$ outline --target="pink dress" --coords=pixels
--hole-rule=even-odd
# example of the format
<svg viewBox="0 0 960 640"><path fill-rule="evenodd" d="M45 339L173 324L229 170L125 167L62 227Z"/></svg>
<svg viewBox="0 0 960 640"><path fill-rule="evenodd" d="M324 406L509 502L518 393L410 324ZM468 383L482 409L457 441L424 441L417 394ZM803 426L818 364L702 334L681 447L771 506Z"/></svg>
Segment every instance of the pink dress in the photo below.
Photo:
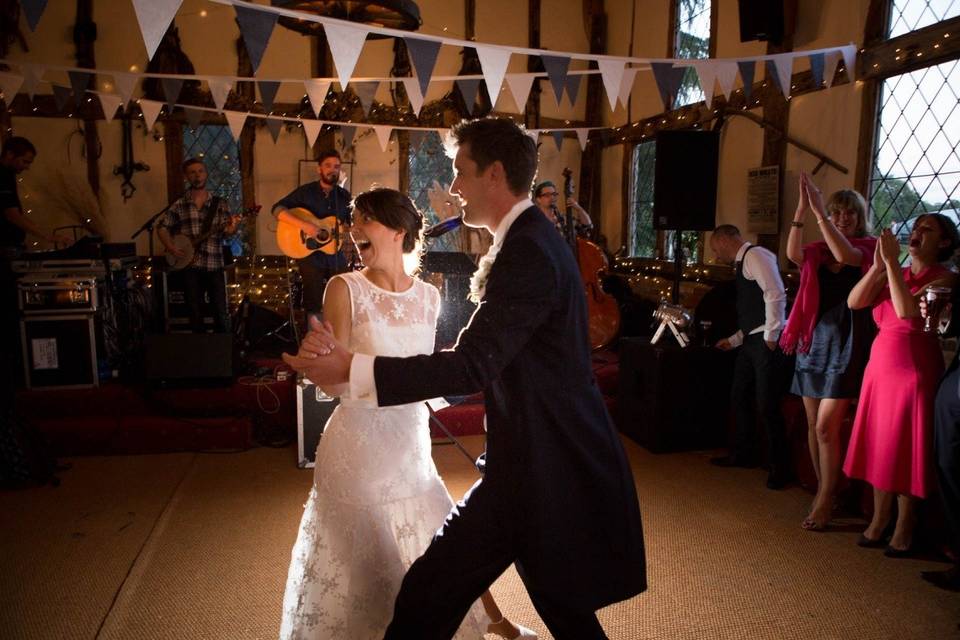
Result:
<svg viewBox="0 0 960 640"><path fill-rule="evenodd" d="M936 333L923 333L923 322L920 318L898 319L887 287L873 308L873 318L879 328L865 372L859 401L843 470L848 477L865 480L878 489L898 494L926 498L936 486L933 464L932 438L934 399L939 381L944 369L943 358ZM906 267L903 272L908 287L912 293L949 272L946 268L935 265L915 275Z"/></svg>

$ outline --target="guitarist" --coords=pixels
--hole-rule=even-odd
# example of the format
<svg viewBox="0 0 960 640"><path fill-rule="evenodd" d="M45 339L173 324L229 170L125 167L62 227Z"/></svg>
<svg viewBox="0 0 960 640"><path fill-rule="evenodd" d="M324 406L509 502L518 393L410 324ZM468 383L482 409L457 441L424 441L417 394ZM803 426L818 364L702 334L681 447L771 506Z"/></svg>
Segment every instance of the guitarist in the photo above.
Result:
<svg viewBox="0 0 960 640"><path fill-rule="evenodd" d="M186 301L189 309L192 332L204 333L202 310L204 293L208 294L214 305L215 332L230 332L222 250L222 238L235 234L241 216L230 216L226 200L206 191L207 171L203 161L197 158L190 158L182 164L183 175L190 186L184 196L171 205L158 224L158 235L167 252L181 258L185 253L174 244L172 237L181 233L193 238L208 234L205 240L196 247L194 261L183 272Z"/></svg>
<svg viewBox="0 0 960 640"><path fill-rule="evenodd" d="M274 204L273 213L280 220L287 219L287 210L298 207L308 210L319 219L334 216L345 225L349 226L351 193L339 185L341 162L340 154L334 149L321 152L318 158L318 180L302 185ZM305 314L321 312L325 286L328 279L336 274L347 270L348 262L343 250L349 238L335 238L339 246L336 254L330 255L317 251L297 261L303 284L303 307ZM317 235L318 229L303 229L310 235ZM296 224L303 225L299 220L293 219Z"/></svg>

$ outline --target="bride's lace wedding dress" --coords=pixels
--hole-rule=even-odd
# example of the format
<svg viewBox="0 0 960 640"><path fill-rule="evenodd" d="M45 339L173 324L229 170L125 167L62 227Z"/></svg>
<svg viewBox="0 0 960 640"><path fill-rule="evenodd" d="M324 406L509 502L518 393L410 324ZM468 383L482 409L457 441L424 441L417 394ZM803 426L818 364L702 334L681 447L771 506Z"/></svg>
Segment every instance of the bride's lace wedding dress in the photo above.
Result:
<svg viewBox="0 0 960 640"><path fill-rule="evenodd" d="M422 403L372 409L360 407L344 396L327 423L317 450L314 478L292 555L284 599L280 638L285 639L338 639L361 640L382 638L393 612L394 601L406 569L423 553L453 504L431 458L427 407ZM350 291L352 322L350 351L394 357L432 353L440 301L438 289L418 279L404 292L395 293L378 288L359 271L336 276L344 279ZM477 603L468 614L456 637L474 640L483 637L483 608Z"/></svg>

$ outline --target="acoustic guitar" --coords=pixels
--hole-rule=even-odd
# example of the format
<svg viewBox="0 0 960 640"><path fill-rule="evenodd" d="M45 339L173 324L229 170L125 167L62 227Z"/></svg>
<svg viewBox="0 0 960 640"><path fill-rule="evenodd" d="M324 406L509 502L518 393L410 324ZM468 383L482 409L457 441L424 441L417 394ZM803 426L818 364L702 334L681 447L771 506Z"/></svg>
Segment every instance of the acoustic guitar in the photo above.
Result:
<svg viewBox="0 0 960 640"><path fill-rule="evenodd" d="M173 245L182 252L181 256L168 252L166 258L169 270L176 271L183 269L192 265L197 257L197 250L210 236L223 231L224 225L217 228L212 228L196 236L191 236L184 234L177 234L170 239ZM245 209L239 213L228 216L229 218L238 217L242 219L257 215L261 209L262 205L255 205Z"/></svg>
<svg viewBox="0 0 960 640"><path fill-rule="evenodd" d="M347 244L348 236L348 228L333 215L320 219L304 208L293 208L285 211L296 221L278 217L276 235L277 244L283 254L291 258L298 259L303 258L317 251L330 255L336 254L341 247ZM313 234L313 228L318 228L317 232Z"/></svg>

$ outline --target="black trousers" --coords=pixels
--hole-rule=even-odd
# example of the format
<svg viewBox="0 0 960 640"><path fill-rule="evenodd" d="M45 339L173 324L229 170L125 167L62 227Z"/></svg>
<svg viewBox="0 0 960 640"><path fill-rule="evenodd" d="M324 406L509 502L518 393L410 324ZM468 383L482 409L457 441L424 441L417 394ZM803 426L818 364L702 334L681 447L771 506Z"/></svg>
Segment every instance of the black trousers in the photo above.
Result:
<svg viewBox="0 0 960 640"><path fill-rule="evenodd" d="M731 402L735 412L735 434L731 454L746 461L758 458L758 423L763 426L766 435L768 464L788 468L790 458L785 426L780 404L793 371L790 360L780 349L770 350L764 341L762 332L745 336L735 361L731 395Z"/></svg>
<svg viewBox="0 0 960 640"><path fill-rule="evenodd" d="M302 306L306 314L318 314L322 311L323 299L326 284L331 277L346 270L347 266L342 254L338 253L335 264L323 254L318 251L297 261L298 269L301 275L302 287Z"/></svg>
<svg viewBox="0 0 960 640"><path fill-rule="evenodd" d="M11 270L11 261L13 257L13 250L0 247L0 413L6 417L13 409L15 392L23 379L23 368L17 283L17 275Z"/></svg>
<svg viewBox="0 0 960 640"><path fill-rule="evenodd" d="M941 498L949 531L950 543L955 553L960 554L960 368L953 366L941 382L935 401L935 415L934 448Z"/></svg>
<svg viewBox="0 0 960 640"><path fill-rule="evenodd" d="M385 640L445 640L453 637L470 607L482 594L518 558L515 525L519 518L504 507L504 502L479 481L448 515L442 530L433 540L423 556L414 562L406 574L395 603L394 616L386 632ZM561 601L537 591L518 563L518 571L540 616L557 639L603 640L607 638L593 611L571 601Z"/></svg>
<svg viewBox="0 0 960 640"><path fill-rule="evenodd" d="M204 293L208 295L214 307L214 317L215 331L219 333L225 333L230 331L230 324L227 306L226 288L223 270L206 270L188 266L183 272L186 302L190 313L191 330L195 333L203 333L205 329L203 321L203 311Z"/></svg>

